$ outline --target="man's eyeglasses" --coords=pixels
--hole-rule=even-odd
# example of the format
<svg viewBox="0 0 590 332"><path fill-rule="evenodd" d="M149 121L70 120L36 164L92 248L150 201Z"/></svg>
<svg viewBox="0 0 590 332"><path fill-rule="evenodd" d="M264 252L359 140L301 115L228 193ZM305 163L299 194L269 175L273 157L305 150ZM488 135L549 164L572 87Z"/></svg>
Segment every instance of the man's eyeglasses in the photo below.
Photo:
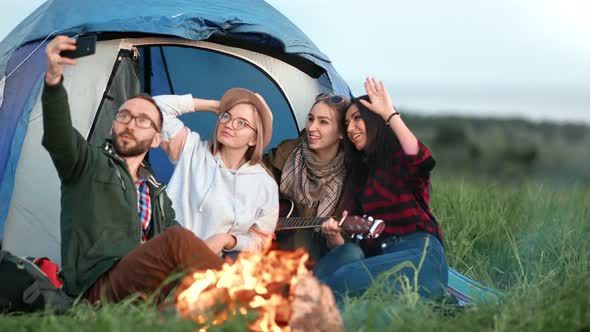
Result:
<svg viewBox="0 0 590 332"><path fill-rule="evenodd" d="M127 112L126 111L122 111L117 113L116 112L115 119L116 121L121 123L128 124L133 119L135 119L135 124L139 127L145 129L152 127L157 131L158 131L158 129L152 120L146 117L140 116L133 116Z"/></svg>
<svg viewBox="0 0 590 332"><path fill-rule="evenodd" d="M257 130L253 127L245 120L241 118L232 118L230 114L227 112L222 112L224 113L220 113L218 117L220 122L225 124L231 121L232 121L232 127L238 129L236 130L240 130L247 126L248 127L252 129L253 131L257 132Z"/></svg>
<svg viewBox="0 0 590 332"><path fill-rule="evenodd" d="M346 99L342 96L324 92L325 93L321 93L316 96L315 101L317 103L321 101L326 101L331 104L335 105L342 104L347 102L347 99Z"/></svg>

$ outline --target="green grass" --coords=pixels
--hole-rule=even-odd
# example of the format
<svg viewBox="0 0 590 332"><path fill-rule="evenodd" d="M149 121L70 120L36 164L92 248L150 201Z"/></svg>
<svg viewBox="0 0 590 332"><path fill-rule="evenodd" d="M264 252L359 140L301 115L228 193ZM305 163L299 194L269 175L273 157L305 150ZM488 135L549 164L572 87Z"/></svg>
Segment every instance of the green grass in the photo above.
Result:
<svg viewBox="0 0 590 332"><path fill-rule="evenodd" d="M389 295L351 300L346 305L343 314L348 330L447 331L589 331L590 325L590 189L573 186L557 189L529 183L503 184L487 181L450 179L442 176L435 177L432 202L433 209L443 228L449 265L470 277L506 292L501 305L481 304L457 311L414 301L411 293L400 297Z"/></svg>
<svg viewBox="0 0 590 332"><path fill-rule="evenodd" d="M501 183L490 180L462 179L434 174L432 207L443 228L449 265L476 280L506 292L501 305L479 304L460 310L447 306L435 306L418 301L415 292L399 295L370 292L364 297L347 299L341 308L347 331L541 331L590 331L590 189L580 186L549 187L524 181ZM77 305L65 315L39 315L5 316L0 319L0 331L192 331L198 328L195 323L180 320L172 313L157 313L153 306L124 303L95 309L85 305ZM239 317L212 331L245 331L245 317Z"/></svg>

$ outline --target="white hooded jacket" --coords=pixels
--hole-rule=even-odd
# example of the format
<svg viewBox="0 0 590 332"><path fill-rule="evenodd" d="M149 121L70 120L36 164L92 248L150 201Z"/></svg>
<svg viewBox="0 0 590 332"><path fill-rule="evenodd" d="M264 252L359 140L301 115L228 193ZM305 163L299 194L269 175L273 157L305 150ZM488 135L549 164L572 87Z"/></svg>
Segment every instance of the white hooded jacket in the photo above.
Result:
<svg viewBox="0 0 590 332"><path fill-rule="evenodd" d="M162 146L176 167L168 185L167 192L173 203L178 222L193 232L198 238L205 239L219 233L228 233L236 237L237 245L230 251L255 251L263 249L274 231L278 217L278 186L261 164L252 165L248 162L236 170L227 169L219 154L213 155L210 148L210 142L202 141L198 132L192 132L176 117L194 110L193 96L189 95L167 95L154 98L164 114L162 133L163 142Z"/></svg>

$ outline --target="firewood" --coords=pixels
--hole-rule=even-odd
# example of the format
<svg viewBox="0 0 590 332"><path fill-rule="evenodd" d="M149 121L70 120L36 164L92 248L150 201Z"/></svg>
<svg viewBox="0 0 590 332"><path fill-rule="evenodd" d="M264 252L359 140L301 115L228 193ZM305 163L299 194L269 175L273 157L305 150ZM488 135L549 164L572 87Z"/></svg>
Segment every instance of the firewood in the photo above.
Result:
<svg viewBox="0 0 590 332"><path fill-rule="evenodd" d="M328 332L337 331L344 331L343 323L332 292L327 286L323 285L314 277L310 276L306 276L299 280L295 287L294 294L294 298L291 304L291 311L290 326L293 332L316 331L324 331Z"/></svg>
<svg viewBox="0 0 590 332"><path fill-rule="evenodd" d="M231 300L227 289L211 287L201 293L198 301L189 304L187 303L179 303L177 307L180 314L185 317L198 316L205 316L214 317L226 308Z"/></svg>
<svg viewBox="0 0 590 332"><path fill-rule="evenodd" d="M288 325L290 316L291 316L291 305L288 299L289 298L284 298L284 300L276 309L276 314L275 321L279 326L283 326Z"/></svg>

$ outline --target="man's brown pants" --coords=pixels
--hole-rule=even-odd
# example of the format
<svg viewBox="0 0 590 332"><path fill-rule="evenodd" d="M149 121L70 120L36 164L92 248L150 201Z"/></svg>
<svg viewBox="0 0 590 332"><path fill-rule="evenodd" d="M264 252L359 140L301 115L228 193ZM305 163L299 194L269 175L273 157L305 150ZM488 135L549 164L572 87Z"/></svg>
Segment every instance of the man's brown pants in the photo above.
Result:
<svg viewBox="0 0 590 332"><path fill-rule="evenodd" d="M195 236L191 231L181 227L172 227L135 249L125 256L110 270L101 276L94 285L87 290L84 297L92 303L96 303L103 296L110 301L117 302L135 293L150 294L157 290L161 287L163 282L175 271L191 273L198 270L215 269L220 269L223 263L222 259L211 251L203 241ZM172 283L163 287L161 291L161 295L167 295L176 283Z"/></svg>

